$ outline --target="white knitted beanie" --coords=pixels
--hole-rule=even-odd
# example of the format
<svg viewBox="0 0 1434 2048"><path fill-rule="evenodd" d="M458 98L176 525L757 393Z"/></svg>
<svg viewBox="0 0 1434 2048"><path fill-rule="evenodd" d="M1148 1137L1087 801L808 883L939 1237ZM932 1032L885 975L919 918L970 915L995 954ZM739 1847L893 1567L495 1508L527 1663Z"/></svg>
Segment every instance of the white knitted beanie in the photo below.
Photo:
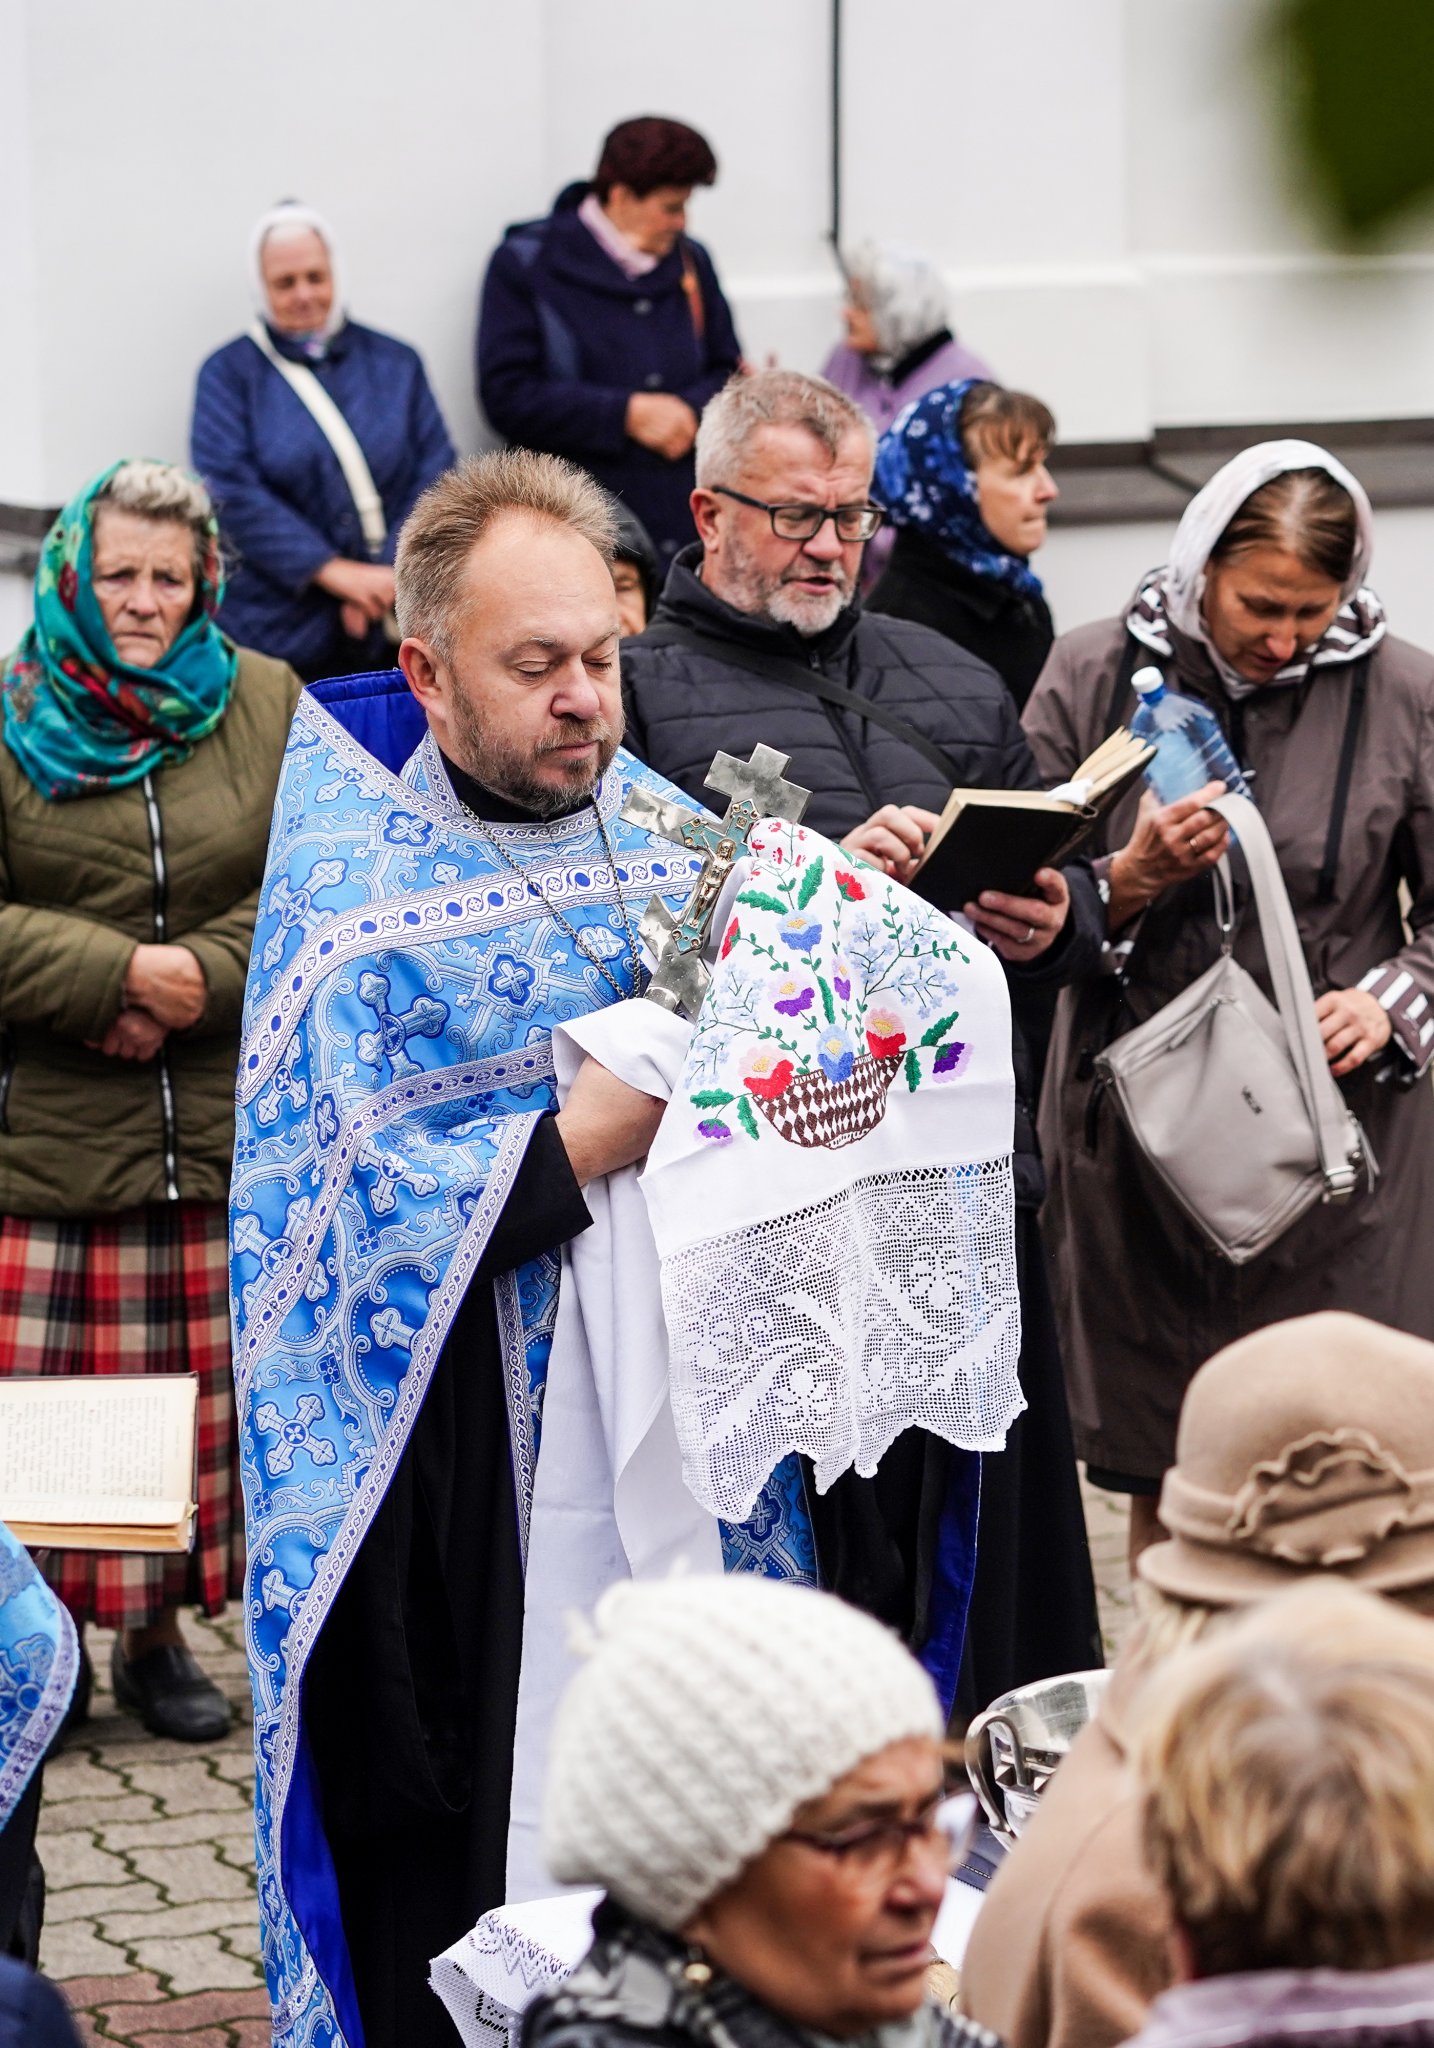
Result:
<svg viewBox="0 0 1434 2048"><path fill-rule="evenodd" d="M556 1715L544 1803L543 1844L549 1871L559 1881L601 1885L635 1914L675 1931L788 1826L798 1805L825 1792L855 1765L894 1741L914 1736L942 1737L945 1726L930 1679L896 1637L874 1619L827 1594L746 1574L624 1583L609 1589L597 1606L587 1661L570 1683Z"/></svg>

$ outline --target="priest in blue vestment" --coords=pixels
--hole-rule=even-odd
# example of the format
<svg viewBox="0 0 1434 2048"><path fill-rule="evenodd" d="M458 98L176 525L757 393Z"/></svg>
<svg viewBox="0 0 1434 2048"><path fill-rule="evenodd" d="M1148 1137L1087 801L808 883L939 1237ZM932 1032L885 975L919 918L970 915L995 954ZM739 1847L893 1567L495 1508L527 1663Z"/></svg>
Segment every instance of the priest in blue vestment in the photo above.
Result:
<svg viewBox="0 0 1434 2048"><path fill-rule="evenodd" d="M468 463L430 487L404 530L396 564L403 672L342 678L305 692L289 740L260 900L241 1051L232 1225L236 1373L248 1538L247 1631L255 1698L257 1867L265 1964L280 2046L447 2043L450 2022L427 1988L428 1961L502 1898L522 1619L524 1549L563 1246L589 1224L584 1185L644 1157L664 1107L588 1061L557 1111L550 1037L555 1026L642 991L638 918L653 893L684 901L697 864L619 816L633 785L675 793L622 749L611 506L596 484L555 458L512 452ZM800 1472L787 1459L748 1522L721 1531L727 1565L811 1580L815 1564Z"/></svg>

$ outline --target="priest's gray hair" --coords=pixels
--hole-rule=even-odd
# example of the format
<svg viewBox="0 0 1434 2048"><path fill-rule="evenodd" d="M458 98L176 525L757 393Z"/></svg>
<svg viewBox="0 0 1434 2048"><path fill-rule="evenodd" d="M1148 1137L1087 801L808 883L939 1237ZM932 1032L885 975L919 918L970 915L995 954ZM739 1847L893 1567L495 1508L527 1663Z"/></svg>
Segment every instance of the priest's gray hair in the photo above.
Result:
<svg viewBox="0 0 1434 2048"><path fill-rule="evenodd" d="M610 566L619 531L612 499L586 472L554 455L511 449L465 459L422 493L400 532L395 561L396 611L402 636L423 639L446 661L452 660L456 624L467 595L466 572L471 552L497 518L510 512L567 526L589 541Z"/></svg>
<svg viewBox="0 0 1434 2048"><path fill-rule="evenodd" d="M208 530L214 515L210 494L199 477L182 467L139 458L122 461L97 496L96 507L107 505L155 521L173 521L188 527L194 538L196 578L201 573L208 540Z"/></svg>
<svg viewBox="0 0 1434 2048"><path fill-rule="evenodd" d="M696 482L699 488L711 489L720 484L733 485L742 473L747 443L756 431L768 425L800 426L818 440L833 460L852 431L862 432L874 454L876 436L872 422L859 406L823 377L781 369L735 375L708 404L702 415L695 443Z"/></svg>

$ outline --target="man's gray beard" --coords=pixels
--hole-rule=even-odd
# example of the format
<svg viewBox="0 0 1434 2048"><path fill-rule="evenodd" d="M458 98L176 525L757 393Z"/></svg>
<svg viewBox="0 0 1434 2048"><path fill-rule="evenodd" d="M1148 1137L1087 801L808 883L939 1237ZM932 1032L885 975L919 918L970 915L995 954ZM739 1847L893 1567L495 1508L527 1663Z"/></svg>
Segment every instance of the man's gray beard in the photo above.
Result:
<svg viewBox="0 0 1434 2048"><path fill-rule="evenodd" d="M508 745L480 723L468 698L455 687L452 702L453 726L464 755L458 763L481 787L545 820L559 816L592 798L600 779L610 765L623 737L624 715L619 707L615 729L604 720L563 719L556 721L548 741L537 750L521 751ZM556 748L595 740L600 744L596 764L574 764L573 770L560 785L538 780L537 764Z"/></svg>
<svg viewBox="0 0 1434 2048"><path fill-rule="evenodd" d="M743 613L764 617L775 623L791 625L802 637L814 637L830 627L852 599L855 588L841 564L829 565L824 571L834 578L831 590L819 599L797 592L793 585L762 572L735 537L728 551L728 586L738 594L730 600Z"/></svg>

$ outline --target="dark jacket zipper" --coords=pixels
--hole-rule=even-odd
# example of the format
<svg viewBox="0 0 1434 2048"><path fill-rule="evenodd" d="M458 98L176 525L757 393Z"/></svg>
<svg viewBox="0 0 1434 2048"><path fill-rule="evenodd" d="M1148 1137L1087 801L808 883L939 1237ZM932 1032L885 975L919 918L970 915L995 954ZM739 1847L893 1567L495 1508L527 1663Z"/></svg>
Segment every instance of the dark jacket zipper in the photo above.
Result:
<svg viewBox="0 0 1434 2048"><path fill-rule="evenodd" d="M142 782L150 840L153 877L153 929L155 944L167 944L167 867L164 850L161 818L151 774L147 773ZM178 1201L180 1197L178 1178L177 1119L171 1070L166 1047L162 1044L156 1059L161 1101L163 1159L166 1201Z"/></svg>

